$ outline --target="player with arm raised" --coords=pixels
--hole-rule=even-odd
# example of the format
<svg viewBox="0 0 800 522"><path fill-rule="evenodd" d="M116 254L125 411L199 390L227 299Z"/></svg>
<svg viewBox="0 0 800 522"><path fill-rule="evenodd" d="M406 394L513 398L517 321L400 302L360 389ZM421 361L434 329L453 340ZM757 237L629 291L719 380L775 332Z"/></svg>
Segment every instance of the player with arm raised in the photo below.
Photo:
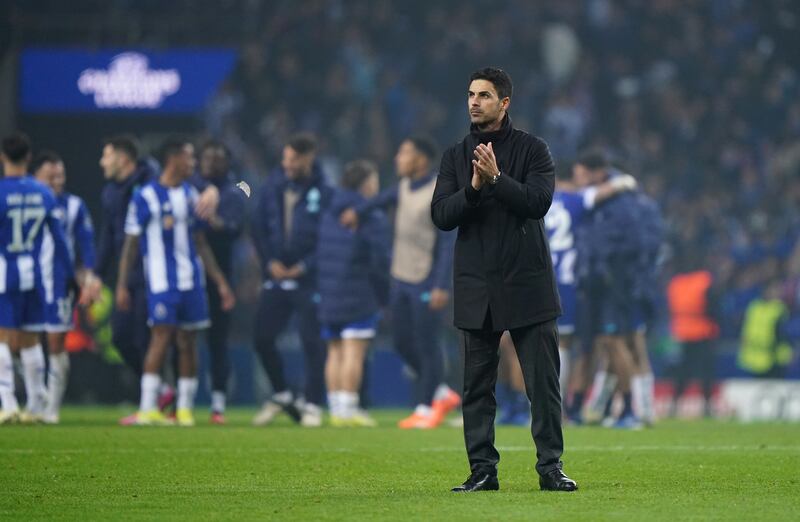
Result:
<svg viewBox="0 0 800 522"><path fill-rule="evenodd" d="M209 326L204 270L217 287L224 310L230 310L236 300L208 245L203 232L198 228L195 210L198 199L197 191L187 183L195 167L194 148L187 140L169 139L162 148L163 171L158 180L148 183L134 196L129 207L125 229L126 233L116 290L116 306L123 311L131 306L127 280L133 264L140 262L139 247L141 243L147 287L148 323L151 329L150 343L145 358L141 386L140 406L136 419L137 424L147 425L169 423L157 407L157 395L161 379L159 374L168 348L174 336L179 352L179 365L177 423L183 426L194 426L192 409L197 387L197 358L194 333Z"/></svg>

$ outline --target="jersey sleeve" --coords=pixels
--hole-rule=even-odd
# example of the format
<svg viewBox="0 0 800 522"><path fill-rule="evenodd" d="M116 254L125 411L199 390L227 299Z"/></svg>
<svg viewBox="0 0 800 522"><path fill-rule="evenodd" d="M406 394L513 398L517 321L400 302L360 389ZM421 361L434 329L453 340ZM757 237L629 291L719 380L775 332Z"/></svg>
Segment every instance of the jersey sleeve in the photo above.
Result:
<svg viewBox="0 0 800 522"><path fill-rule="evenodd" d="M583 209L587 210L591 210L595 207L597 194L598 190L597 187L589 187L580 192L582 201L582 205Z"/></svg>
<svg viewBox="0 0 800 522"><path fill-rule="evenodd" d="M139 191L134 195L129 204L124 229L126 234L137 236L141 235L142 230L149 220L150 216L149 206Z"/></svg>
<svg viewBox="0 0 800 522"><path fill-rule="evenodd" d="M92 220L84 201L79 199L79 203L78 212L75 223L75 236L80 252L80 256L83 266L94 271L95 264L94 229Z"/></svg>

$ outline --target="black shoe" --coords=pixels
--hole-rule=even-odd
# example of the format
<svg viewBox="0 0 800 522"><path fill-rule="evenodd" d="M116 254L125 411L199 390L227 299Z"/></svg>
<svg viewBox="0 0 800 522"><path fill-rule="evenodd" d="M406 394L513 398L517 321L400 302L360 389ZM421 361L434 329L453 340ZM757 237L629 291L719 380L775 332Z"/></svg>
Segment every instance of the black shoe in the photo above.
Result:
<svg viewBox="0 0 800 522"><path fill-rule="evenodd" d="M482 491L493 491L499 489L499 483L496 475L485 473L473 473L463 484L452 489L451 491L459 493Z"/></svg>
<svg viewBox="0 0 800 522"><path fill-rule="evenodd" d="M578 487L577 483L565 475L561 469L557 468L544 475L541 475L539 479L540 489L550 491L562 491L567 492L576 491Z"/></svg>

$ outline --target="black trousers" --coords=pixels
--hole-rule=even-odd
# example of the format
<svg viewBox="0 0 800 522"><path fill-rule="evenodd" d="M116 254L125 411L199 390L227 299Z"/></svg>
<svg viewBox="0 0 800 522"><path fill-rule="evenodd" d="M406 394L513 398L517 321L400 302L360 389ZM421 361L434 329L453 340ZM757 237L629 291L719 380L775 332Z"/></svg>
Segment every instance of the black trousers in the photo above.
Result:
<svg viewBox="0 0 800 522"><path fill-rule="evenodd" d="M444 379L444 355L439 342L439 336L441 328L441 312L431 310L428 302L424 302L421 298L426 288L419 285L412 285L398 281L393 281L391 300L393 331L395 349L416 374L416 378L413 395L415 405L432 403L436 388Z"/></svg>
<svg viewBox="0 0 800 522"><path fill-rule="evenodd" d="M684 392L692 378L698 378L700 382L704 399L708 402L711 397L716 376L716 349L715 342L711 340L687 342L681 344L682 352L680 364L676 369L674 385L674 398L676 402Z"/></svg>
<svg viewBox="0 0 800 522"><path fill-rule="evenodd" d="M114 308L111 319L112 335L112 341L128 367L136 374L137 378L141 378L144 358L148 348L150 337L150 329L147 323L148 316L146 287L142 284L128 287L131 297L131 308L127 311L122 311Z"/></svg>
<svg viewBox="0 0 800 522"><path fill-rule="evenodd" d="M295 290L284 290L278 287L262 288L255 327L254 345L275 392L285 391L289 389L285 379L282 359L277 349L276 340L279 334L284 330L292 315L296 315L302 345L305 357L305 401L318 405L323 405L325 400L324 366L327 354L321 339L321 331L313 290L301 287Z"/></svg>
<svg viewBox="0 0 800 522"><path fill-rule="evenodd" d="M221 309L221 299L215 285L211 285L207 288L209 304L209 312L211 324L207 331L207 341L208 345L211 379L211 391L226 393L229 373L228 340L230 321L230 312Z"/></svg>
<svg viewBox="0 0 800 522"><path fill-rule="evenodd" d="M542 475L562 466L563 440L561 422L561 400L559 380L559 367L558 336L555 319L542 323L518 328L510 331L522 369L528 398L531 403L532 426L531 431L537 451L537 472ZM462 330L464 354L464 377L463 410L465 443L471 471L496 474L499 455L494 445L496 408L495 387L498 372L500 332L491 331L491 320L487 316L487 323L482 330Z"/></svg>

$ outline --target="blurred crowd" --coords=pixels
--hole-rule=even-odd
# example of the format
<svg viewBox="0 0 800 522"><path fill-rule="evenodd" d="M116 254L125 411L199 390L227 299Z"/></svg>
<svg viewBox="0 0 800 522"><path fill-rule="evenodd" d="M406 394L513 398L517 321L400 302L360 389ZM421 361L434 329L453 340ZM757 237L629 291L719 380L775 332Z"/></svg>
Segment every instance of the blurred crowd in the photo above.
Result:
<svg viewBox="0 0 800 522"><path fill-rule="evenodd" d="M509 2L500 7L486 2L463 4L444 2L422 9L419 2L309 2L298 9L290 3L252 7L251 23L260 29L244 40L238 72L206 112L208 131L236 145L247 171L263 172L273 163L285 137L295 129L311 129L323 137L322 154L343 161L362 155L388 166L394 145L411 132L427 132L446 144L455 140L466 126L463 105L464 77L476 64L499 63L515 77L516 91L511 111L517 125L545 138L561 167L566 169L580 147L596 144L610 149L665 210L672 252L701 252L727 288L721 304L723 337L737 337L745 308L771 278L785 281L785 299L794 309L799 305L800 251L797 244L800 215L800 83L797 73L800 13L790 2L672 1L639 2L591 0L584 2Z"/></svg>
<svg viewBox="0 0 800 522"><path fill-rule="evenodd" d="M357 157L370 157L389 178L396 145L408 134L428 133L444 145L455 141L465 131L464 78L475 68L488 64L503 66L515 79L516 91L510 112L516 125L546 139L560 167L567 170L578 149L596 145L607 147L663 206L672 252L700 252L724 283L722 336L737 337L746 306L770 279L781 279L786 303L795 310L800 302L800 249L797 245L800 198L800 82L796 49L800 48L800 8L790 0L657 0L650 2L623 0L460 2L328 0L258 2L231 0L213 4L144 2L84 2L80 9L45 0L12 6L11 26L27 28L29 36L56 43L69 38L70 16L85 19L87 28L81 38L94 45L232 45L240 50L239 67L203 115L208 133L229 144L244 176L253 181L273 167L289 134L306 129L320 137L320 157L328 172L339 173L343 164ZM34 13L34 6L64 11L64 17L48 17L46 34ZM15 43L11 32L2 43Z"/></svg>

